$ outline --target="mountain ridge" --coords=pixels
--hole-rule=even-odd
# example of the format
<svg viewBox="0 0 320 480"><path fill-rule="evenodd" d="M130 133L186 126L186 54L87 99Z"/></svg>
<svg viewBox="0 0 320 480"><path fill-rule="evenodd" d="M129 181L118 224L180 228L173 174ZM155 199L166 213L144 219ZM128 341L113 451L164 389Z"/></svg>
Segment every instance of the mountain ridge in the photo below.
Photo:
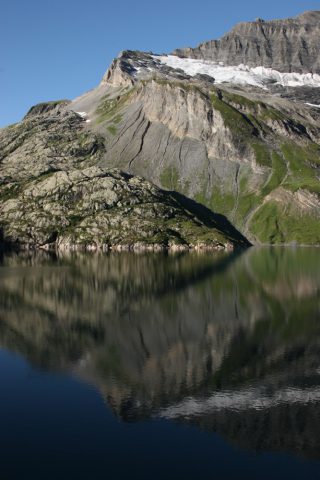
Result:
<svg viewBox="0 0 320 480"><path fill-rule="evenodd" d="M320 32L320 10L318 11L308 11L294 18L265 21L261 19L251 22L242 22L233 27L230 32L224 35L218 40L211 40L198 44L199 47L173 50L175 55L218 61L222 61L229 65L238 65L242 63L251 66L262 66L276 69L281 72L320 73L320 64L319 57L320 49L318 40ZM291 49L293 40L297 42L295 49Z"/></svg>

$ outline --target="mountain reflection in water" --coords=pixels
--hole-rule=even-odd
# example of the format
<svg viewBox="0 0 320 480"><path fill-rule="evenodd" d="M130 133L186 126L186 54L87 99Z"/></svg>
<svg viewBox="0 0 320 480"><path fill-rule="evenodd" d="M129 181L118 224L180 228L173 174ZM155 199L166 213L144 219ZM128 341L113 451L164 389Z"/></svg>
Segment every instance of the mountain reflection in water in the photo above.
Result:
<svg viewBox="0 0 320 480"><path fill-rule="evenodd" d="M251 249L240 255L193 253L177 255L153 254L77 254L57 257L46 253L5 254L1 259L0 278L0 346L21 354L35 366L46 370L67 372L98 387L106 402L118 417L128 422L153 417L160 417L195 425L204 430L217 432L231 442L245 448L270 451L281 450L320 459L320 249L266 249Z"/></svg>

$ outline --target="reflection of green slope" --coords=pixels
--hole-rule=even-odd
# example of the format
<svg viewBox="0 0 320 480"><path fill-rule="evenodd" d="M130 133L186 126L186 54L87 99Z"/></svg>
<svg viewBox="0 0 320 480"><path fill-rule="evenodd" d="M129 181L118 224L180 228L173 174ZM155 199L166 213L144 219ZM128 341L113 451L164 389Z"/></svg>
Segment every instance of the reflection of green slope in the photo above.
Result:
<svg viewBox="0 0 320 480"><path fill-rule="evenodd" d="M320 291L319 252L315 250L303 249L294 250L284 249L273 250L265 249L262 256L256 251L250 255L249 278L241 277L241 284L249 289L250 279L253 280L259 292L260 300L268 306L266 315L248 329L242 329L230 344L230 348L219 370L215 373L210 381L210 385L217 387L244 384L275 373L279 373L285 368L293 368L310 353L306 347L312 345L316 345L316 349L320 351L319 295ZM302 272L308 272L308 276L304 276Z"/></svg>
<svg viewBox="0 0 320 480"><path fill-rule="evenodd" d="M320 284L319 251L315 249L266 249L249 249L240 256L227 256L223 254L142 255L124 254L101 255L79 254L59 258L46 255L25 254L4 256L0 270L0 345L25 355L33 363L44 368L72 369L75 374L97 385L116 414L124 420L145 418L172 404L194 395L199 401L226 389L235 394L252 385L265 386L275 392L299 381L315 377L320 355L319 296ZM290 441L273 427L266 435L265 441L260 440L265 428L260 414L245 411L235 414L226 413L204 414L191 421L204 428L216 430L242 444L247 434L252 436L254 447L267 444L269 448L281 448L279 438L291 449L296 450L297 439ZM311 429L304 424L304 446ZM283 413L289 418L295 407L289 406ZM234 430L230 417L238 427ZM268 420L273 423L273 413Z"/></svg>
<svg viewBox="0 0 320 480"><path fill-rule="evenodd" d="M287 372L293 362L298 363L307 357L300 345L317 345L318 329L317 321L320 278L318 266L318 250L304 249L252 249L239 256L227 256L223 254L143 255L75 255L57 258L29 254L6 256L1 270L0 337L2 345L24 354L35 363L44 367L67 368L69 364L81 375L96 382L108 398L117 398L114 407L122 405L122 398L135 398L148 405L159 406L188 394L228 385L241 385L253 380L264 378L275 372Z"/></svg>
<svg viewBox="0 0 320 480"><path fill-rule="evenodd" d="M208 382L211 388L227 388L246 385L259 380L277 375L283 375L299 367L308 366L308 356L311 356L309 367L314 368L313 362L315 355L311 355L312 346L318 356L320 353L320 326L316 316L316 310L311 306L307 309L314 316L307 322L302 322L298 312L288 320L281 313L275 321L264 320L257 323L252 331L241 331L233 340L221 366Z"/></svg>

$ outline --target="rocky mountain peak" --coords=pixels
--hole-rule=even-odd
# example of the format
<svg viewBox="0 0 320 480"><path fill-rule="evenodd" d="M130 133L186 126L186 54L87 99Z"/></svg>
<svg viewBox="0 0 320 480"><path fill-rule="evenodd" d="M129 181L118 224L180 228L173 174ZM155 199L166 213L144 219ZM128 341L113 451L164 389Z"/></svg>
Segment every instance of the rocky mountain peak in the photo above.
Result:
<svg viewBox="0 0 320 480"><path fill-rule="evenodd" d="M35 116L55 112L57 113L62 110L70 103L70 100L58 100L56 101L42 102L31 107L27 113L24 118L28 119Z"/></svg>
<svg viewBox="0 0 320 480"><path fill-rule="evenodd" d="M307 11L301 14L296 17L296 20L302 23L317 24L320 22L320 10L316 10L314 11Z"/></svg>

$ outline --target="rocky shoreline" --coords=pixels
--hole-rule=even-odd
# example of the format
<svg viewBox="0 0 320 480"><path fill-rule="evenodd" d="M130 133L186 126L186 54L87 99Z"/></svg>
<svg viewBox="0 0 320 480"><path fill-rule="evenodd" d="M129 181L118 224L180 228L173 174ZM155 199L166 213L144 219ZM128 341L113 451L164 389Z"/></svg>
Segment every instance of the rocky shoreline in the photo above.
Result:
<svg viewBox="0 0 320 480"><path fill-rule="evenodd" d="M100 252L104 253L115 252L132 252L136 253L151 252L186 252L190 251L201 252L208 252L221 251L232 252L237 248L231 242L221 243L216 243L208 244L199 242L191 245L185 244L178 244L174 243L166 244L155 243L147 244L149 243L138 242L131 244L85 244L69 243L63 240L53 243L41 245L31 244L21 244L17 243L13 244L4 243L0 244L0 250L3 251L9 250L22 251L43 251L52 252L56 251L63 252ZM249 246L246 247L242 246L242 248L249 248Z"/></svg>
<svg viewBox="0 0 320 480"><path fill-rule="evenodd" d="M110 251L121 252L161 252L168 251L175 252L198 251L233 251L234 247L231 243L221 244L208 244L200 243L192 245L171 244L167 245L163 244L150 244L138 242L140 243L128 244L119 244L109 245L105 244L99 245L92 244L84 245L71 244L57 245L53 247L49 246L48 247L44 246L38 248L47 249L69 250L72 251L93 251L91 252L99 251L106 252Z"/></svg>

